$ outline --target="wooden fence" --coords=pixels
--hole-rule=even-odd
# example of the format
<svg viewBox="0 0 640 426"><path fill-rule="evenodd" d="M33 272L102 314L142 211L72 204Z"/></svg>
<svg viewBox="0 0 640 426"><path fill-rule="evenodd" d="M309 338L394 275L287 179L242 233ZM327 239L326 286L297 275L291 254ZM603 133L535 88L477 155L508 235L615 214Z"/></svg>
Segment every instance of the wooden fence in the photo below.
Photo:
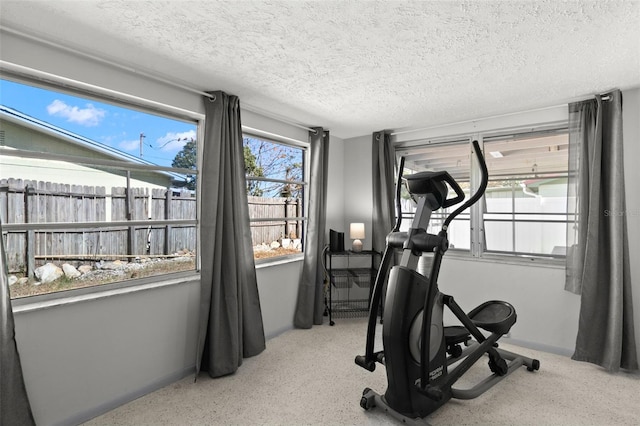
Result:
<svg viewBox="0 0 640 426"><path fill-rule="evenodd" d="M138 220L196 219L196 199L188 193L175 193L171 190L161 189L114 187L108 193L105 187L74 185L16 179L1 179L0 184L0 212L3 224L66 223L78 223L73 229L21 229L3 230L10 272L24 272L30 275L36 267L53 260L64 259L70 261L128 258L134 256L148 255L152 256L167 255L183 250L196 251L196 225L113 226L109 223L116 221ZM302 216L302 205L299 199L249 197L250 217L275 218L293 218ZM303 230L303 221L286 220L269 220L251 223L253 244L270 243L284 236L301 238ZM105 222L97 226L82 226L83 222Z"/></svg>
<svg viewBox="0 0 640 426"><path fill-rule="evenodd" d="M288 238L300 238L303 233L303 221L299 220L286 220L288 218L302 217L302 199L280 198L271 198L248 196L249 214L250 218L285 218L280 220L252 221L251 226L252 237L254 244L269 244L274 241L277 241L284 236Z"/></svg>
<svg viewBox="0 0 640 426"><path fill-rule="evenodd" d="M26 224L60 222L78 224L72 229L36 229L3 231L8 259L8 267L11 272L21 271L31 274L36 267L51 260L60 259L76 260L89 259L95 260L125 258L142 255L167 255L182 250L194 251L196 242L196 225L128 226L112 226L109 222L134 220L196 219L196 199L189 194L174 194L172 190L160 189L115 187L108 194L105 187L74 185L3 178L0 182L0 210L4 224ZM82 226L83 222L105 222L97 226Z"/></svg>

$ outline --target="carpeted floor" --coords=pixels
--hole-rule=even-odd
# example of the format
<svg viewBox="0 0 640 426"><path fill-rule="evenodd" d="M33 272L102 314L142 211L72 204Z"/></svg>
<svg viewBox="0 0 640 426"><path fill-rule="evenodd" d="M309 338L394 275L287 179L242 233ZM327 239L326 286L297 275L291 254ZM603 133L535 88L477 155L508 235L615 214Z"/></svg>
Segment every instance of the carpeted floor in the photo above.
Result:
<svg viewBox="0 0 640 426"><path fill-rule="evenodd" d="M371 373L353 364L355 355L364 353L366 319L338 319L335 326L316 326L310 330L292 330L268 341L266 351L257 357L246 359L236 374L214 380L202 373L196 383L189 377L118 408L87 423L92 426L105 425L287 425L320 424L371 425L402 424L386 415L378 407L365 412L358 404L364 387L369 387L380 393L386 389L386 376L382 365ZM625 373L611 374L594 365L572 361L567 357L516 347L503 342L500 347L541 360L541 371L529 372L523 367L474 400L452 400L425 419L425 424L448 425L640 425L640 375ZM482 379L490 373L483 358L463 378L465 382ZM462 379L456 387L465 388Z"/></svg>

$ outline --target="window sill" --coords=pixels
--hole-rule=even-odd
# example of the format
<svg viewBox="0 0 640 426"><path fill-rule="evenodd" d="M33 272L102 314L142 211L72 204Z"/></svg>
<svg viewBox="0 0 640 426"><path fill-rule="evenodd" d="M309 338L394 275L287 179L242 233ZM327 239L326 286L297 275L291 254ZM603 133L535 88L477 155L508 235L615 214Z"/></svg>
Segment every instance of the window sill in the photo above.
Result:
<svg viewBox="0 0 640 426"><path fill-rule="evenodd" d="M64 292L47 294L16 299L11 300L13 313L18 314L31 312L89 301L97 300L105 298L170 286L177 285L200 280L200 272L192 272L176 274L168 278L157 281L158 277L150 277L138 280L135 285L131 281L73 290L69 290Z"/></svg>
<svg viewBox="0 0 640 426"><path fill-rule="evenodd" d="M473 257L469 252L459 251L449 251L445 256L453 259L466 261L495 263L500 264L507 264L521 266L539 267L559 269L565 269L565 260L539 257L525 256L505 256L486 253L481 257Z"/></svg>
<svg viewBox="0 0 640 426"><path fill-rule="evenodd" d="M304 257L304 254L293 254L295 255L282 256L275 258L271 258L255 260L255 265L256 269L259 269L286 264L303 261Z"/></svg>

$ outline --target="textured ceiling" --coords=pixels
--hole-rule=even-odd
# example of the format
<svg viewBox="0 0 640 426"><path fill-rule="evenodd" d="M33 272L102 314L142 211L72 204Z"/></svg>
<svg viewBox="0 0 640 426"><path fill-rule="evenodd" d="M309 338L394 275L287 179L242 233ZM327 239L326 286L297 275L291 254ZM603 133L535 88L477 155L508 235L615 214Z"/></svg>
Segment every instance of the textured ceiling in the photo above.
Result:
<svg viewBox="0 0 640 426"><path fill-rule="evenodd" d="M554 105L613 88L640 87L640 2L636 1L278 1L15 1L2 0L0 24L122 62L179 79L200 90L221 90L238 95L244 104L293 118L297 122L329 128L333 134L345 138L369 134L375 130L423 127Z"/></svg>

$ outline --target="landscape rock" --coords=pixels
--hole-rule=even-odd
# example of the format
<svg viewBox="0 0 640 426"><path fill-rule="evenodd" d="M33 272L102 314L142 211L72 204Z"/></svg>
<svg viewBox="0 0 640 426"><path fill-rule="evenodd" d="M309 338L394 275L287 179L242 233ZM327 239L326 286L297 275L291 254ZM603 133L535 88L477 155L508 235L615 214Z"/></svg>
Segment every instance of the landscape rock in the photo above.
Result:
<svg viewBox="0 0 640 426"><path fill-rule="evenodd" d="M270 246L272 249L276 249L280 247L280 243L276 241L272 241L274 242L271 242Z"/></svg>
<svg viewBox="0 0 640 426"><path fill-rule="evenodd" d="M115 260L115 261L104 262L99 265L99 268L105 270L122 270L126 268L128 262L124 262L119 260ZM95 265L98 266L98 264Z"/></svg>
<svg viewBox="0 0 640 426"><path fill-rule="evenodd" d="M35 269L34 273L41 283L47 283L55 281L59 278L64 274L63 270L59 267L52 263L48 263L44 265Z"/></svg>
<svg viewBox="0 0 640 426"><path fill-rule="evenodd" d="M76 278L80 276L81 274L74 266L67 263L66 263L62 265L62 269L64 273L67 278Z"/></svg>
<svg viewBox="0 0 640 426"><path fill-rule="evenodd" d="M82 265L78 267L78 271L83 274L85 274L93 270L93 267L89 265Z"/></svg>
<svg viewBox="0 0 640 426"><path fill-rule="evenodd" d="M17 283L18 282L18 278L14 275L9 275L8 278L8 282L9 286L10 286Z"/></svg>

